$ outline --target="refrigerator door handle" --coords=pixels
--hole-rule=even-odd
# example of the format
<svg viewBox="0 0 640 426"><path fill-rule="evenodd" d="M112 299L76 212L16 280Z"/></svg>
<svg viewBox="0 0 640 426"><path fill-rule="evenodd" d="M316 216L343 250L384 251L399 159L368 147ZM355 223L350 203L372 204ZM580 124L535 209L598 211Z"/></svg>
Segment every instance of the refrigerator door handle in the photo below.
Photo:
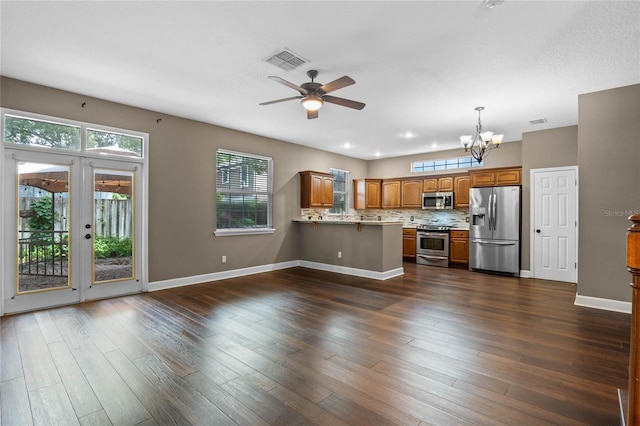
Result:
<svg viewBox="0 0 640 426"><path fill-rule="evenodd" d="M494 245L500 245L502 246L515 245L518 243L515 241L503 241L483 240L473 240L472 243Z"/></svg>
<svg viewBox="0 0 640 426"><path fill-rule="evenodd" d="M497 194L494 194L493 197L493 206L492 204L493 211L492 215L493 219L493 228L494 232L496 230L497 222Z"/></svg>
<svg viewBox="0 0 640 426"><path fill-rule="evenodd" d="M489 201L487 210L489 211L489 231L493 230L493 194L489 194Z"/></svg>

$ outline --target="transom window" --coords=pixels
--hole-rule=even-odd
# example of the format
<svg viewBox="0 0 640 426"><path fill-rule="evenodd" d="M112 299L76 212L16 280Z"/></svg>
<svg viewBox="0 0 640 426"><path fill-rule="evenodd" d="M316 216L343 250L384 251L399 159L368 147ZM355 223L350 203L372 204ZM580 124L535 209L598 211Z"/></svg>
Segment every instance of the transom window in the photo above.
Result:
<svg viewBox="0 0 640 426"><path fill-rule="evenodd" d="M330 214L340 214L348 212L349 188L348 181L349 183L349 172L342 170L329 168L329 172L335 176L334 180L333 197L334 197L333 206L329 211Z"/></svg>
<svg viewBox="0 0 640 426"><path fill-rule="evenodd" d="M81 152L89 155L126 157L142 159L145 137L131 133L95 128L90 128L83 124L60 121L26 113L22 115L10 113L5 113L3 138L5 144L40 149L48 149Z"/></svg>
<svg viewBox="0 0 640 426"><path fill-rule="evenodd" d="M230 235L252 233L273 232L272 215L272 192L273 158L219 149L216 156L216 235Z"/></svg>
<svg viewBox="0 0 640 426"><path fill-rule="evenodd" d="M462 157L460 158L444 159L428 161L424 161L412 162L411 167L411 172L417 173L422 172L442 170L477 167L482 166L482 163L479 163L471 157Z"/></svg>

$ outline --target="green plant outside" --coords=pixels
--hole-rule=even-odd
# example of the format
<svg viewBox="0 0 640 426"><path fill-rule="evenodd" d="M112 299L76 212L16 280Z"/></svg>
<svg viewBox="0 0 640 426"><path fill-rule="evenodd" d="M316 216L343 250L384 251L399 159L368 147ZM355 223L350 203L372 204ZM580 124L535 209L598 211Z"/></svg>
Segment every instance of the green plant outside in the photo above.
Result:
<svg viewBox="0 0 640 426"><path fill-rule="evenodd" d="M131 238L126 238L120 239L116 237L104 237L96 236L94 243L94 258L99 259L118 257L125 257L132 256L132 248L133 246Z"/></svg>

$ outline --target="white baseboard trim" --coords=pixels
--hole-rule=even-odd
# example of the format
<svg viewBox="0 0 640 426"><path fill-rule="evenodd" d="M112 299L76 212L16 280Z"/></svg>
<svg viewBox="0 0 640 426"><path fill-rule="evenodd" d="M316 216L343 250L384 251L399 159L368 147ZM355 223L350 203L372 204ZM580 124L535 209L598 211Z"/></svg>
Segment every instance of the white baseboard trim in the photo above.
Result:
<svg viewBox="0 0 640 426"><path fill-rule="evenodd" d="M320 270L344 274L380 280L384 280L405 274L402 267L382 272L361 269L313 262L307 261L300 261L300 266Z"/></svg>
<svg viewBox="0 0 640 426"><path fill-rule="evenodd" d="M290 268L300 266L307 268L339 273L380 280L384 280L398 276L404 275L403 267L383 272L379 272L347 267L297 260L295 261L285 262L238 269L220 272L159 281L150 282L148 286L148 291L155 291L197 284L266 272Z"/></svg>
<svg viewBox="0 0 640 426"><path fill-rule="evenodd" d="M632 310L632 306L631 302L626 302L608 299L599 298L587 296L576 295L574 305L581 306L599 309L624 313L631 314Z"/></svg>
<svg viewBox="0 0 640 426"><path fill-rule="evenodd" d="M532 276L532 274L530 270L520 270L520 275L518 275L522 278L531 278Z"/></svg>
<svg viewBox="0 0 640 426"><path fill-rule="evenodd" d="M300 261L285 262L238 269L231 270L214 273L193 276L153 282L149 282L149 291L154 291L202 283L237 277L272 271L300 266Z"/></svg>

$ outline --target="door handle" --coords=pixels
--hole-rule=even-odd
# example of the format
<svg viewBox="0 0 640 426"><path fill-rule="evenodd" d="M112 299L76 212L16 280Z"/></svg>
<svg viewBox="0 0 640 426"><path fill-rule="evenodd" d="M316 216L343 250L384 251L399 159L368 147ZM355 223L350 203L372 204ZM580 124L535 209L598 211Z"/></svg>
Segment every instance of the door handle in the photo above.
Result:
<svg viewBox="0 0 640 426"><path fill-rule="evenodd" d="M86 234L85 237L85 239L90 239L92 238L91 234Z"/></svg>
<svg viewBox="0 0 640 426"><path fill-rule="evenodd" d="M541 230L540 229L536 229L536 231L535 232L539 234L541 233Z"/></svg>

